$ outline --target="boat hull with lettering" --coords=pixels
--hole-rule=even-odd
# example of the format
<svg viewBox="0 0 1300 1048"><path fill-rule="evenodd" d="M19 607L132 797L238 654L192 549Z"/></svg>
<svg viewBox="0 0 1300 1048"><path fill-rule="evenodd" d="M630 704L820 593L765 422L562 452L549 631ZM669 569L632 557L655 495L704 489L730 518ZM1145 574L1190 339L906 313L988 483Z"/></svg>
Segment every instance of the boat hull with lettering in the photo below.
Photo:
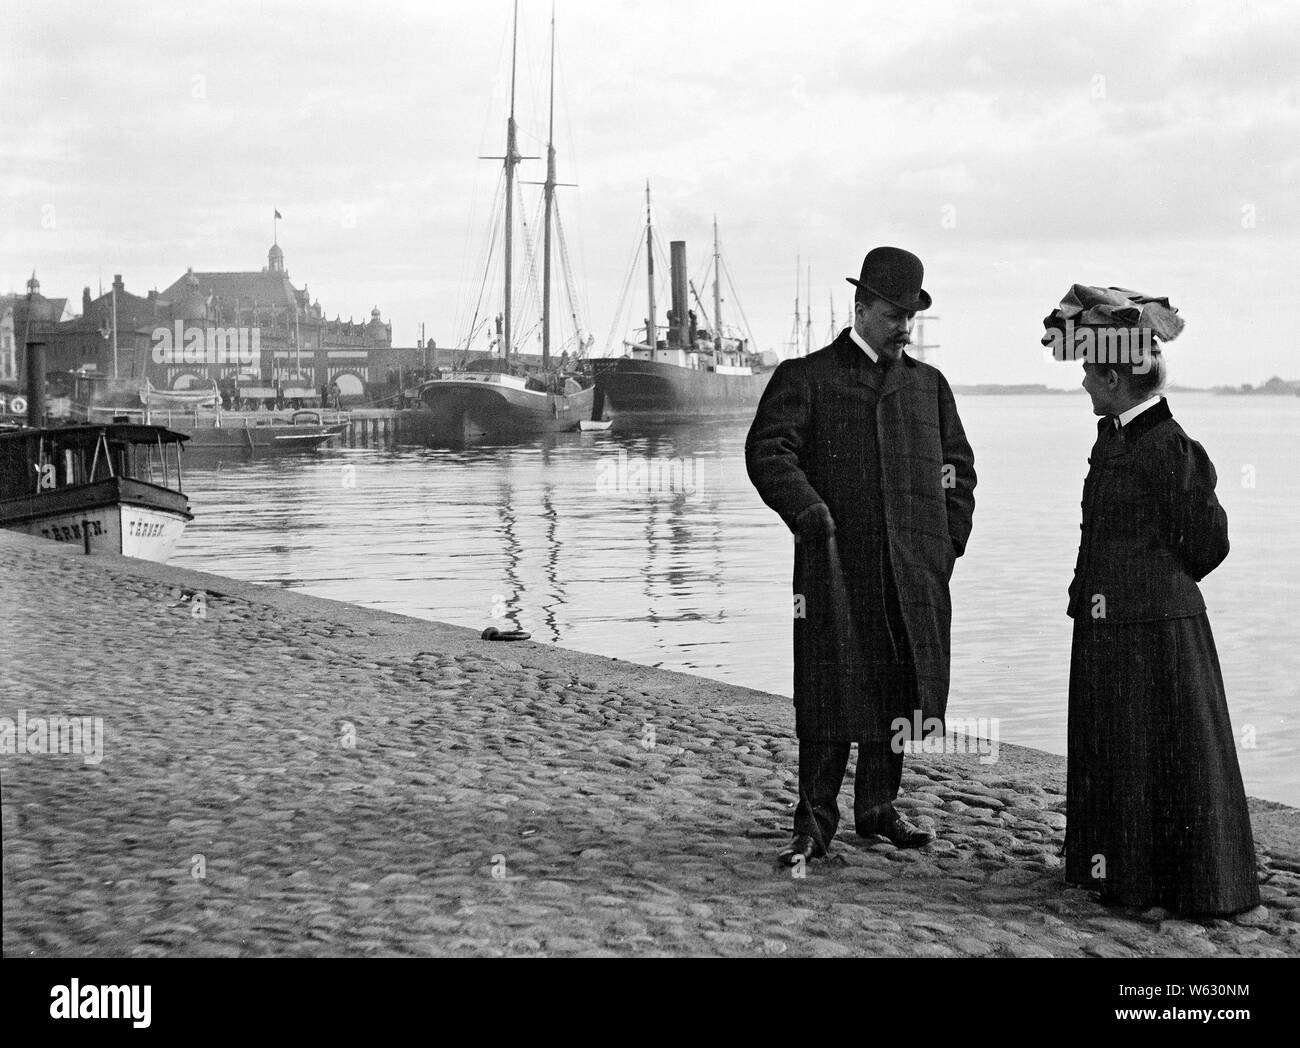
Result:
<svg viewBox="0 0 1300 1048"><path fill-rule="evenodd" d="M149 487L129 480L111 479L77 492L66 509L57 510L50 504L58 500L47 497L32 496L23 504L5 504L2 511L15 517L2 521L5 528L56 541L73 543L84 548L89 537L90 552L108 552L160 562L170 558L191 516L184 496L174 500L160 498L155 491L139 489Z"/></svg>
<svg viewBox="0 0 1300 1048"><path fill-rule="evenodd" d="M30 428L0 434L0 527L59 542L74 543L88 553L111 553L162 562L171 555L191 518L188 500L181 489L180 448L186 436L157 426L115 424Z"/></svg>

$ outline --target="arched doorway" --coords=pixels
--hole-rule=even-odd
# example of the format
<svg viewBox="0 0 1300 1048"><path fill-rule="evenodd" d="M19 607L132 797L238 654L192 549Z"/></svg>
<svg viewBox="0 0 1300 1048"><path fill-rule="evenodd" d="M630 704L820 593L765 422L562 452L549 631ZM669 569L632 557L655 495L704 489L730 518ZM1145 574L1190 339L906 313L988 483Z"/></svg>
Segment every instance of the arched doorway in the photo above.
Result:
<svg viewBox="0 0 1300 1048"><path fill-rule="evenodd" d="M362 381L355 374L345 373L335 377L334 381L338 386L342 398L357 399L364 398L365 390Z"/></svg>

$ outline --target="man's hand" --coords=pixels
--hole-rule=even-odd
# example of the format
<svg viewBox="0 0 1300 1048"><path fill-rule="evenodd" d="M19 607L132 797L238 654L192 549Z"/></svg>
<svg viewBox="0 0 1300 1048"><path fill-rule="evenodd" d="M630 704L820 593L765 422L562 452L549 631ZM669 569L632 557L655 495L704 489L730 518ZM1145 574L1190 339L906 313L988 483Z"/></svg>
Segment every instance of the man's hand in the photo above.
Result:
<svg viewBox="0 0 1300 1048"><path fill-rule="evenodd" d="M823 503L817 503L800 512L795 521L799 538L808 541L825 541L834 535L836 529L834 521L828 507Z"/></svg>

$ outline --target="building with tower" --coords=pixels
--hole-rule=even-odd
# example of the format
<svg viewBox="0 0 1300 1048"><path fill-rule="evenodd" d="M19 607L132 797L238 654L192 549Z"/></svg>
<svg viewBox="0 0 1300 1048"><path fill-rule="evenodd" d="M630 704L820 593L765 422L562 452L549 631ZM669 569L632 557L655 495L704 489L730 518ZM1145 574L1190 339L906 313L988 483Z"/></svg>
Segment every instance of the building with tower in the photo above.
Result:
<svg viewBox="0 0 1300 1048"><path fill-rule="evenodd" d="M26 285L26 294L0 295L0 381L15 385L23 380L25 368L24 350L27 339L47 341L47 334L64 318L67 298L47 298L41 294L39 281L34 270Z"/></svg>
<svg viewBox="0 0 1300 1048"><path fill-rule="evenodd" d="M147 378L155 388L166 390L206 387L215 382L225 394L247 400L319 397L321 388L336 382L345 397L364 398L368 385L383 384L393 331L375 306L367 322L326 318L319 302L312 299L307 287L295 288L286 267L283 249L275 242L268 251L267 265L259 271L187 271L169 286L140 296L128 292L118 274L109 292L92 299L89 287L83 291L82 316L55 326L47 339L49 368L138 381Z"/></svg>

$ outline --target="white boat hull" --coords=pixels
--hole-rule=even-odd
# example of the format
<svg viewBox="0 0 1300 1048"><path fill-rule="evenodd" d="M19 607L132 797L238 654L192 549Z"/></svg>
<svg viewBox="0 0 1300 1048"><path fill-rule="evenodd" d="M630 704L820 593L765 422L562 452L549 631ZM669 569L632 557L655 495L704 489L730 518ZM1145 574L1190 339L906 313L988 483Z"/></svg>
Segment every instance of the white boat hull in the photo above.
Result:
<svg viewBox="0 0 1300 1048"><path fill-rule="evenodd" d="M0 500L0 527L55 541L75 544L84 549L89 534L89 553L111 553L161 562L169 558L190 519L188 499L180 492L129 477L113 477L87 484L74 485Z"/></svg>
<svg viewBox="0 0 1300 1048"><path fill-rule="evenodd" d="M155 508L121 504L82 511L72 510L18 524L7 525L10 529L54 541L72 543L84 548L86 530L90 531L90 553L107 552L164 563L171 556L188 522L185 516Z"/></svg>

